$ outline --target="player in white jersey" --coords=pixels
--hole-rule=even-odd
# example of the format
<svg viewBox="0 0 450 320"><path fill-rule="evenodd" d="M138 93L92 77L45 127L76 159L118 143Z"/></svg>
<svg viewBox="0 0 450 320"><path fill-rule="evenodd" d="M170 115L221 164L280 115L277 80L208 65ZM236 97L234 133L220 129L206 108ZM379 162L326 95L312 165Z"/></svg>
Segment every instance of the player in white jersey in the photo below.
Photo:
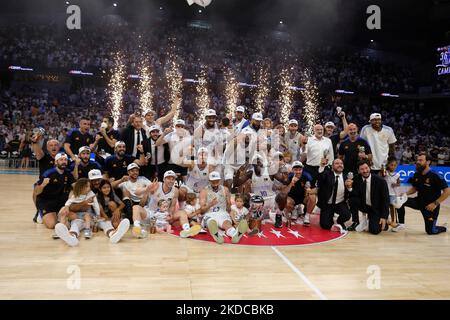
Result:
<svg viewBox="0 0 450 320"><path fill-rule="evenodd" d="M169 209L172 219L168 222L172 225L179 223L183 229L180 234L181 237L195 236L202 229L198 226L190 228L188 218L184 211L176 211L176 206L178 199L178 190L175 186L176 173L172 171L167 171L164 175L164 182L158 182L156 181L147 187L136 191L137 194L143 194L148 193L150 198L148 204L143 208L140 206L133 206L133 214L134 226L132 232L138 238L143 237L143 232L141 226L141 221L151 219L153 214L158 208L158 204L159 200L167 200L170 204Z"/></svg>
<svg viewBox="0 0 450 320"><path fill-rule="evenodd" d="M208 177L210 172L214 171L215 166L208 163L212 162L208 160L208 149L204 147L200 147L197 153L197 160L185 160L183 164L187 166L188 170L188 174L186 182L186 185L196 193L199 194L202 189L206 187L209 183Z"/></svg>
<svg viewBox="0 0 450 320"><path fill-rule="evenodd" d="M288 132L285 135L285 143L288 149L292 156L292 160L295 161L300 160L301 152L301 148L303 147L305 138L304 137L299 131L298 133L298 121L292 118L289 122Z"/></svg>
<svg viewBox="0 0 450 320"><path fill-rule="evenodd" d="M219 234L219 228L225 230L226 235L232 238L232 243L238 243L243 235L248 231L248 225L245 219L241 221L235 229L233 226L232 220L229 214L231 207L231 197L228 188L220 185L221 178L219 172L213 171L209 176L210 184L200 192L200 204L203 215L202 226L207 229L217 243L222 244L224 241L223 237Z"/></svg>
<svg viewBox="0 0 450 320"><path fill-rule="evenodd" d="M233 123L233 127L236 133L238 133L240 132L246 127L250 124L249 120L248 120L244 118L245 108L244 106L238 106L236 109L235 113L235 117Z"/></svg>
<svg viewBox="0 0 450 320"><path fill-rule="evenodd" d="M247 181L251 181L250 189L252 194L261 196L264 200L264 208L268 211L274 211L275 199L276 194L273 190L274 186L273 178L269 175L268 168L268 162L262 155L256 154L253 158L251 162L252 165L248 167L247 171L243 176L235 177L234 182L234 186L239 186L247 182Z"/></svg>

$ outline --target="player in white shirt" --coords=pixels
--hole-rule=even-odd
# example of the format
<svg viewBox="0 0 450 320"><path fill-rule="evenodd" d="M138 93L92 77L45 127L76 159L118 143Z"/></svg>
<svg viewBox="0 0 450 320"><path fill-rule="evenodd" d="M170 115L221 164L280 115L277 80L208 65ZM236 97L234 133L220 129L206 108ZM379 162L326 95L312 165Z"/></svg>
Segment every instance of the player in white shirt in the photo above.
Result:
<svg viewBox="0 0 450 320"><path fill-rule="evenodd" d="M397 140L394 133L392 128L388 126L382 125L381 114L377 113L370 114L370 124L363 127L359 136L364 139L369 143L372 153L372 163L371 170L373 174L378 174L382 167L386 165L387 159L389 155L393 155L395 151L395 144Z"/></svg>
<svg viewBox="0 0 450 320"><path fill-rule="evenodd" d="M301 148L302 150L304 144L305 138L299 131L298 133L298 121L294 119L290 119L289 122L288 131L285 135L284 140L289 152L290 152L292 156L292 160L295 161L300 160L301 154Z"/></svg>
<svg viewBox="0 0 450 320"><path fill-rule="evenodd" d="M219 232L219 228L225 230L226 235L232 238L232 243L238 243L243 235L248 231L248 225L246 220L242 220L236 230L233 226L232 220L229 214L231 207L231 197L228 188L220 185L221 176L218 172L214 171L209 176L210 184L200 192L200 204L202 212L204 215L202 222L203 228L207 228L212 237L217 243L221 244L225 241Z"/></svg>
<svg viewBox="0 0 450 320"><path fill-rule="evenodd" d="M135 191L137 195L149 194L149 199L147 204L144 208L140 206L133 206L133 217L134 223L133 230L133 235L139 238L143 237L144 233L141 226L141 221L151 219L154 213L158 208L158 204L160 200L167 200L170 205L168 212L172 215L172 219L170 221L171 225L179 223L183 229L180 233L181 237L195 236L200 231L201 227L196 227L190 228L188 218L185 212L180 210L176 212L176 207L178 200L178 189L175 187L176 173L170 170L164 174L164 181L162 182L155 181L146 187Z"/></svg>
<svg viewBox="0 0 450 320"><path fill-rule="evenodd" d="M173 171L180 175L183 181L185 181L187 173L187 169L179 165L183 162L183 160L185 155L183 153L185 149L183 146L190 145L192 138L188 130L185 129L185 121L180 119L175 121L175 129L169 128L164 130L164 134L160 136L154 146L160 146L168 142L171 154L170 159L168 163L169 168Z"/></svg>
<svg viewBox="0 0 450 320"><path fill-rule="evenodd" d="M209 173L215 170L215 166L208 164L212 162L208 160L208 149L202 146L197 153L197 160L185 160L183 165L186 165L188 169L188 173L186 183L186 185L196 193L199 194L202 189L206 187L209 183Z"/></svg>
<svg viewBox="0 0 450 320"><path fill-rule="evenodd" d="M238 106L236 109L235 114L235 118L233 122L233 126L235 130L236 133L241 132L245 127L249 126L250 123L249 120L245 119L244 115L245 113L245 107L243 106Z"/></svg>

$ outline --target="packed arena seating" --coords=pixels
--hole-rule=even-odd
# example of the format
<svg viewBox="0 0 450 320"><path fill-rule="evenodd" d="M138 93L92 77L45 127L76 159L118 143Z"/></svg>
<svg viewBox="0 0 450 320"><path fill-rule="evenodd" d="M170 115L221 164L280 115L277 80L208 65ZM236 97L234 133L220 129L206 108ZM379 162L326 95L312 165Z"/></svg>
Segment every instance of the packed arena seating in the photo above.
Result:
<svg viewBox="0 0 450 320"><path fill-rule="evenodd" d="M264 115L277 121L279 116L276 86L280 71L287 66L296 65L292 72L293 84L301 84L302 70L309 69L313 80L325 97L320 104L320 119L322 123L333 121L340 126L339 120L335 114L336 103L331 101L330 93L339 88L355 91L363 95L378 95L382 92L412 93L417 90L409 67L381 63L364 56L358 52L326 45L320 47L292 42L281 42L265 35L239 35L211 30L198 30L182 26L162 25L154 30L144 30L129 26L120 28L120 33L116 28L95 27L86 32L69 36L56 32L53 26L18 25L0 29L0 60L5 64L69 70L73 69L98 72L111 69L114 63L114 53L121 47L129 73L138 73L143 52L147 52L157 79L162 77L169 52L175 52L179 58L184 78L195 77L203 66L207 66L209 82L215 83L223 78L223 67L229 67L237 72L240 81L254 84L255 61L269 62L271 92ZM108 100L103 87L88 86L74 90L42 89L22 84L1 92L0 117L0 151L12 149L8 142L16 139L23 140L27 132L38 126L42 126L46 129L48 136L63 141L68 130L76 127L80 117L87 114L92 120L93 131L99 127L102 116L108 114ZM426 150L436 157L434 164L443 165L449 163L448 118L445 113L434 111L417 102L398 100L373 102L362 98L340 102L350 121L361 127L367 124L368 116L373 112L380 112L383 117L383 123L392 127L399 140L397 144L396 156L403 163L412 163L416 153ZM191 129L195 118L195 91L186 84L183 94L183 117ZM139 109L139 98L136 89L131 86L124 96L124 105L120 125L124 125L130 114ZM167 112L167 88L159 81L154 90L154 107L161 116ZM212 86L210 107L216 110L221 118L226 116L223 93L218 86ZM245 90L240 103L247 106L250 115L255 104L251 90ZM296 96L291 117L302 120L302 100ZM439 92L449 86L443 79L434 90ZM300 127L304 130L304 123L300 122Z"/></svg>

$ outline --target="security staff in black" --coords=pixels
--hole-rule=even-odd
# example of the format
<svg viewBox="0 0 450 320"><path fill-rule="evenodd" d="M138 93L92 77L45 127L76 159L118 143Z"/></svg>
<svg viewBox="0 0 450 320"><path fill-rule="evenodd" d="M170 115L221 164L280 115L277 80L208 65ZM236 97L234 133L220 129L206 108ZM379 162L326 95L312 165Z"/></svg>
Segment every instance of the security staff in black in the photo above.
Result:
<svg viewBox="0 0 450 320"><path fill-rule="evenodd" d="M64 205L67 200L73 184L75 180L73 176L67 168L67 155L63 153L58 153L55 158L55 167L45 172L39 180L36 189L37 198L36 200L36 204L43 221L47 228L53 229L57 222L57 214Z"/></svg>
<svg viewBox="0 0 450 320"><path fill-rule="evenodd" d="M405 204L398 211L399 221L403 221L405 213L405 206L421 211L424 220L426 233L432 235L447 231L448 227L446 224L443 226L437 226L437 221L440 209L440 204L450 196L450 189L445 179L438 174L432 171L430 167L431 159L430 155L424 153L420 153L416 161L416 171L414 175L410 180L412 187L407 191L406 195L411 195L417 192L417 198L409 198Z"/></svg>
<svg viewBox="0 0 450 320"><path fill-rule="evenodd" d="M88 178L88 173L92 170L96 169L102 172L102 168L100 164L95 161L90 159L91 151L89 147L85 146L79 149L78 157L70 166L70 170L76 180L83 178Z"/></svg>
<svg viewBox="0 0 450 320"><path fill-rule="evenodd" d="M89 134L90 124L90 118L82 117L79 123L79 128L71 130L67 135L66 139L64 143L64 149L66 153L72 161L75 161L79 148L83 146L89 146L94 143L94 137Z"/></svg>

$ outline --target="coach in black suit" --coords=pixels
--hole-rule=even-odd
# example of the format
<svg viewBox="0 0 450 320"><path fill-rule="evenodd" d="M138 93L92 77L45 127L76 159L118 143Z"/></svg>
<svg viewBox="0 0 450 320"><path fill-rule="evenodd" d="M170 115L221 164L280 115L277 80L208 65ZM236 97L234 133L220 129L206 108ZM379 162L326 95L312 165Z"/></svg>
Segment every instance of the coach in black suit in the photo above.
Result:
<svg viewBox="0 0 450 320"><path fill-rule="evenodd" d="M388 226L386 221L389 215L389 193L386 181L381 177L377 175L371 174L369 163L366 161L362 161L358 163L358 175L353 182L350 197L350 204L351 210L357 212L357 210L368 214L368 222L364 214L360 225L355 229L358 231L365 231L368 227L368 231L373 234L378 234L383 230L387 230Z"/></svg>
<svg viewBox="0 0 450 320"><path fill-rule="evenodd" d="M317 180L318 184L318 206L321 210L320 219L320 224L321 228L329 230L333 227L333 223L334 213L338 213L337 225L334 226L341 230L341 231L346 230L345 223L347 221L351 218L351 213L347 203L349 192L346 186L346 177L343 173L344 167L342 159L335 159L332 164L332 167L325 167L326 162L321 163Z"/></svg>
<svg viewBox="0 0 450 320"><path fill-rule="evenodd" d="M124 128L121 134L121 140L125 142L126 146L126 154L134 156L136 158L140 158L140 153L137 146L142 144L147 138L145 131L143 128L143 120L141 116L136 115L132 115L126 128Z"/></svg>

